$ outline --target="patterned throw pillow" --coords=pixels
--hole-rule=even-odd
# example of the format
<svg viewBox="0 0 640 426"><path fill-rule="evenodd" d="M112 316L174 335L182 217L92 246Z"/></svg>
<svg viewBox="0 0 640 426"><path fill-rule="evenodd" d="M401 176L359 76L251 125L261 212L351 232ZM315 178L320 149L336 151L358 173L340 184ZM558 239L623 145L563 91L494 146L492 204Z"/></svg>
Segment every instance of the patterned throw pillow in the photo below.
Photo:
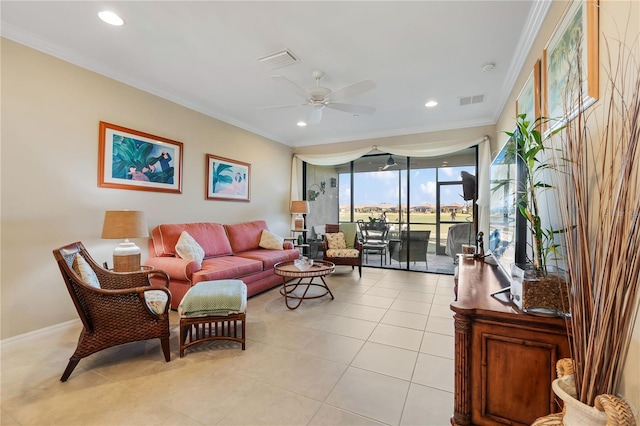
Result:
<svg viewBox="0 0 640 426"><path fill-rule="evenodd" d="M266 249L283 250L284 238L276 235L265 229L262 232L259 247Z"/></svg>
<svg viewBox="0 0 640 426"><path fill-rule="evenodd" d="M95 288L101 288L100 284L96 275L92 268L80 254L76 254L73 262L72 266L74 270L81 278L83 282Z"/></svg>
<svg viewBox="0 0 640 426"><path fill-rule="evenodd" d="M345 241L344 234L343 232L340 232L336 233L329 233L325 234L328 243L329 249L345 249L346 245Z"/></svg>
<svg viewBox="0 0 640 426"><path fill-rule="evenodd" d="M164 311L168 301L168 297L166 293L160 290L148 290L144 292L145 302L150 309L157 314L162 314Z"/></svg>
<svg viewBox="0 0 640 426"><path fill-rule="evenodd" d="M176 252L181 258L186 259L193 260L197 261L201 263L204 258L204 251L194 238L187 232L183 231L181 234L175 247Z"/></svg>

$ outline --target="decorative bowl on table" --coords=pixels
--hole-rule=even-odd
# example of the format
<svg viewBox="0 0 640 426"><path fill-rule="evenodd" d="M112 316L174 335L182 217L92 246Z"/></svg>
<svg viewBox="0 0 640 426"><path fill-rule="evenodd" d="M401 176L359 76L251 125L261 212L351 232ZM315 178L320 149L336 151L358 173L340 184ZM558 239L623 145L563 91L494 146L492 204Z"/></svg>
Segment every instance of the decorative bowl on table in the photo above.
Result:
<svg viewBox="0 0 640 426"><path fill-rule="evenodd" d="M303 256L298 259L294 260L294 264L298 269L302 271L306 271L307 270L313 266L313 259L310 259L304 256Z"/></svg>

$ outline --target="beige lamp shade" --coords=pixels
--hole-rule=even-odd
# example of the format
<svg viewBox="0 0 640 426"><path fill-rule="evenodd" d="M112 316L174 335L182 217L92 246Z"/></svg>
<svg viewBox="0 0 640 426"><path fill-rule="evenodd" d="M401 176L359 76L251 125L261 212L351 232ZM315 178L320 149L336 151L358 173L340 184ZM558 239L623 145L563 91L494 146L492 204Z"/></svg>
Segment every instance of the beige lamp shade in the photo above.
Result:
<svg viewBox="0 0 640 426"><path fill-rule="evenodd" d="M309 213L309 203L306 201L292 201L291 206L291 211L290 209L291 214L305 214Z"/></svg>
<svg viewBox="0 0 640 426"><path fill-rule="evenodd" d="M141 252L140 248L128 240L130 238L144 238L149 236L144 212L140 211L124 210L119 211L106 211L103 225L102 236L103 239L124 239L124 241L114 249L113 255L114 269L117 272L130 272L140 270L140 260Z"/></svg>
<svg viewBox="0 0 640 426"><path fill-rule="evenodd" d="M102 232L102 239L117 239L140 238L149 237L145 214L143 211L124 210L118 211L106 211L105 214Z"/></svg>

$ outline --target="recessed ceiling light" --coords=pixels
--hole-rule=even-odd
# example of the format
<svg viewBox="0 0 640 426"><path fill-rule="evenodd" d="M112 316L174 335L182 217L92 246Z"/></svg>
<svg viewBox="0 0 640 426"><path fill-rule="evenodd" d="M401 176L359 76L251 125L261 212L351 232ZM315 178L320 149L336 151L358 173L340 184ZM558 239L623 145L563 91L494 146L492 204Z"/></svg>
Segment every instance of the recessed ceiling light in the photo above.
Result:
<svg viewBox="0 0 640 426"><path fill-rule="evenodd" d="M433 100L431 101L429 101L425 103L425 106L428 107L433 107L439 104L438 103L438 102Z"/></svg>
<svg viewBox="0 0 640 426"><path fill-rule="evenodd" d="M307 123L303 121L300 121L296 124L300 127L303 127L307 126Z"/></svg>
<svg viewBox="0 0 640 426"><path fill-rule="evenodd" d="M98 13L99 18L106 23L116 26L121 26L124 24L124 20L119 16L115 13L111 11L103 11Z"/></svg>

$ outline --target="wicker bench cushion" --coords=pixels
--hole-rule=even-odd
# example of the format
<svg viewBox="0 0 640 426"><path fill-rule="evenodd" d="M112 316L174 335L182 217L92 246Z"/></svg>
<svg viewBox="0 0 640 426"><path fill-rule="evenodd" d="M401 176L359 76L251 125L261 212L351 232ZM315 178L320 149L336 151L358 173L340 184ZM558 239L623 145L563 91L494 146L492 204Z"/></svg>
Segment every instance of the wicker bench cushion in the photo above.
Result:
<svg viewBox="0 0 640 426"><path fill-rule="evenodd" d="M180 317L225 316L232 314L246 312L247 294L246 285L240 280L218 280L201 282L190 288L181 301L178 310Z"/></svg>

